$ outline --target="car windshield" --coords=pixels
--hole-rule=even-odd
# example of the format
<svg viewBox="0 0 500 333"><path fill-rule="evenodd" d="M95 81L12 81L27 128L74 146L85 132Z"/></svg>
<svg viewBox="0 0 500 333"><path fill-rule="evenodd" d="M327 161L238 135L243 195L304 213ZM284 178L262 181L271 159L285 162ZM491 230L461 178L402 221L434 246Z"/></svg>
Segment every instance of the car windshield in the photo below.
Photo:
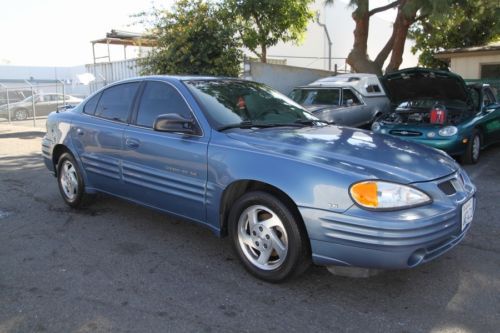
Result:
<svg viewBox="0 0 500 333"><path fill-rule="evenodd" d="M317 89L312 89L308 88L306 89L294 89L290 95L293 100L298 103L305 106L324 105L340 105L340 89L323 89L325 88Z"/></svg>
<svg viewBox="0 0 500 333"><path fill-rule="evenodd" d="M300 125L315 122L321 121L309 113L299 105L280 93L262 84L252 82L227 79L228 80L196 80L184 81L202 106L211 122L214 126L220 130L224 128L236 127L239 125L268 127L267 126Z"/></svg>

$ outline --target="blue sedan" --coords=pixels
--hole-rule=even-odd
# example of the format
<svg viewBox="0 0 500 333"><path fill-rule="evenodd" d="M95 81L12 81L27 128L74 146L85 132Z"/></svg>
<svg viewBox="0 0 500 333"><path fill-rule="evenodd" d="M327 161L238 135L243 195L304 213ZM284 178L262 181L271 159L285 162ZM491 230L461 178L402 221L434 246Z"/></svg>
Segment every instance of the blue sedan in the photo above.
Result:
<svg viewBox="0 0 500 333"><path fill-rule="evenodd" d="M390 269L411 268L434 259L458 244L469 230L476 204L474 186L464 170L446 154L435 149L358 129L334 126L317 119L296 103L266 86L253 82L227 78L154 76L126 80L104 87L72 110L50 114L42 147L45 164L56 177L63 200L74 209L80 207L96 192L107 193L206 226L219 236L229 236L242 263L249 272L266 281L277 282L303 272L311 262L319 265Z"/></svg>

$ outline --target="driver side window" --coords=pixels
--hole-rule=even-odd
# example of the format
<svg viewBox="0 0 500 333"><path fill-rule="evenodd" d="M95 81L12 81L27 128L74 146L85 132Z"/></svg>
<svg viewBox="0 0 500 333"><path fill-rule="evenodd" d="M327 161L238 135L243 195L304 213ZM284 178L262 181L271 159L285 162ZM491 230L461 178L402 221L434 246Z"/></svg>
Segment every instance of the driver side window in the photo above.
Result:
<svg viewBox="0 0 500 333"><path fill-rule="evenodd" d="M169 84L162 82L152 81L147 83L143 93L139 107L136 121L136 125L146 127L152 128L155 120L159 115L166 114L178 114L184 118L188 119L192 119L191 111L182 97L177 91L176 89Z"/></svg>

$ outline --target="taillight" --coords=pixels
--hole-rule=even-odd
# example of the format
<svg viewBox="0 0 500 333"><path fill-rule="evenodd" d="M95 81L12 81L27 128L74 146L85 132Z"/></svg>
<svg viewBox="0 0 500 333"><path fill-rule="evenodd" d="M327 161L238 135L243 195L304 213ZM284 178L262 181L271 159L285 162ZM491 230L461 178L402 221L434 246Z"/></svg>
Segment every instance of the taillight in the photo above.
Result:
<svg viewBox="0 0 500 333"><path fill-rule="evenodd" d="M430 115L430 123L433 124L444 124L446 121L446 110L443 109L438 107L436 107L432 109Z"/></svg>

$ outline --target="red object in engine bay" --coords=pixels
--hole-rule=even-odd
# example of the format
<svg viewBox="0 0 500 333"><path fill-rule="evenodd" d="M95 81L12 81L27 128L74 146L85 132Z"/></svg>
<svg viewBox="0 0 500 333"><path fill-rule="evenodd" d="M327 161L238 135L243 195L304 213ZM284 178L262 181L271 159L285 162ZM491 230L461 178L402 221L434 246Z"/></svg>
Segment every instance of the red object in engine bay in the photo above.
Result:
<svg viewBox="0 0 500 333"><path fill-rule="evenodd" d="M438 107L436 107L432 109L430 115L430 123L433 124L443 124L446 122L446 118L447 114L446 115L446 110L442 109Z"/></svg>

